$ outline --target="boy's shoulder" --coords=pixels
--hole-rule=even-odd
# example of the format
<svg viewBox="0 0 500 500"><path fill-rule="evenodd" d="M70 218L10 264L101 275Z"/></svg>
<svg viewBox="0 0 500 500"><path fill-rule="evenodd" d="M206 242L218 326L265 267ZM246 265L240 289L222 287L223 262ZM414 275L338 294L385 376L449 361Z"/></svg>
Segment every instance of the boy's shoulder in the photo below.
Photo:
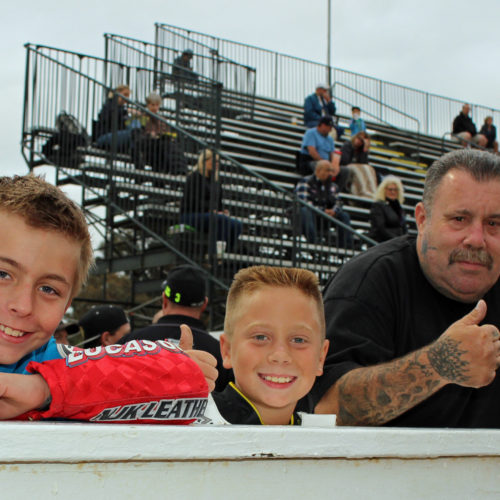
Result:
<svg viewBox="0 0 500 500"><path fill-rule="evenodd" d="M26 367L30 361L41 362L66 357L67 353L65 351L64 346L57 344L53 336L51 337L48 342L25 356L15 363L8 365L0 365L0 372L9 373L28 374Z"/></svg>

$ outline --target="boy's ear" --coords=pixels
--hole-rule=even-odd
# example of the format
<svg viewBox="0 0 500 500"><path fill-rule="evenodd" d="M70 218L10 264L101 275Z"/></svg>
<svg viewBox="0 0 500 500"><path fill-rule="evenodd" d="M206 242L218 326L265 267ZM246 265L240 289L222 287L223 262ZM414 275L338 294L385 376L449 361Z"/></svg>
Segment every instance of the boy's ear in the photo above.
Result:
<svg viewBox="0 0 500 500"><path fill-rule="evenodd" d="M230 350L230 342L225 334L220 335L220 346L223 363L224 368L228 369L232 368Z"/></svg>
<svg viewBox="0 0 500 500"><path fill-rule="evenodd" d="M320 350L320 355L318 365L318 370L316 374L318 376L322 375L323 373L323 368L327 353L328 353L329 344L329 340L324 339L322 346Z"/></svg>

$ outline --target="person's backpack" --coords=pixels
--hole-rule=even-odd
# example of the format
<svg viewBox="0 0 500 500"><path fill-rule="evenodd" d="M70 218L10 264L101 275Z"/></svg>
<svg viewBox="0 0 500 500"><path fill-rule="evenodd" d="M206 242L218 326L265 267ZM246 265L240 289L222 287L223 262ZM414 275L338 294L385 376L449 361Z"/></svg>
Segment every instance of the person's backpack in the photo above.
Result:
<svg viewBox="0 0 500 500"><path fill-rule="evenodd" d="M63 111L56 117L56 124L57 132L46 142L42 148L42 152L49 161L62 166L77 167L83 160L83 156L81 152L77 151L77 147L87 147L90 143L90 139L87 132L74 116Z"/></svg>

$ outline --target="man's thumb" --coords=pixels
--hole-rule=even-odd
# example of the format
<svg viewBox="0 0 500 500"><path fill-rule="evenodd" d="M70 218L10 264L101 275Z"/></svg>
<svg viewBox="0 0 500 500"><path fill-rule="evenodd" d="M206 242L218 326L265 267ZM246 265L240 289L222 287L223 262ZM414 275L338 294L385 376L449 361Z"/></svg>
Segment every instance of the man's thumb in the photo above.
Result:
<svg viewBox="0 0 500 500"><path fill-rule="evenodd" d="M481 299L479 300L474 309L464 316L457 322L467 325L478 325L484 318L486 316L487 308L485 301Z"/></svg>
<svg viewBox="0 0 500 500"><path fill-rule="evenodd" d="M191 350L193 346L193 337L192 332L189 326L185 324L180 325L181 333L180 339L179 343L179 347L184 351L189 350Z"/></svg>

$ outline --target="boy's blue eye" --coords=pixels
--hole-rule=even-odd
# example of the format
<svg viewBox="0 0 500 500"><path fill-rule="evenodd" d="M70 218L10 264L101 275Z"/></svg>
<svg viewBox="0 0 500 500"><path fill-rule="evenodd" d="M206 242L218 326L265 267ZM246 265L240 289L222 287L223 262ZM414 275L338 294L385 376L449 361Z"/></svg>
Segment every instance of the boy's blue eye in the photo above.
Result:
<svg viewBox="0 0 500 500"><path fill-rule="evenodd" d="M256 334L254 337L255 340L259 341L263 341L267 340L267 336L263 334Z"/></svg>
<svg viewBox="0 0 500 500"><path fill-rule="evenodd" d="M0 270L0 279L5 279L9 277L10 277L8 273L4 271Z"/></svg>
<svg viewBox="0 0 500 500"><path fill-rule="evenodd" d="M292 340L292 342L298 344L302 344L306 343L306 339L301 337L294 337Z"/></svg>
<svg viewBox="0 0 500 500"><path fill-rule="evenodd" d="M46 285L42 285L41 287L40 285L40 289L43 293L51 295L59 295L59 294L55 289L51 287Z"/></svg>

